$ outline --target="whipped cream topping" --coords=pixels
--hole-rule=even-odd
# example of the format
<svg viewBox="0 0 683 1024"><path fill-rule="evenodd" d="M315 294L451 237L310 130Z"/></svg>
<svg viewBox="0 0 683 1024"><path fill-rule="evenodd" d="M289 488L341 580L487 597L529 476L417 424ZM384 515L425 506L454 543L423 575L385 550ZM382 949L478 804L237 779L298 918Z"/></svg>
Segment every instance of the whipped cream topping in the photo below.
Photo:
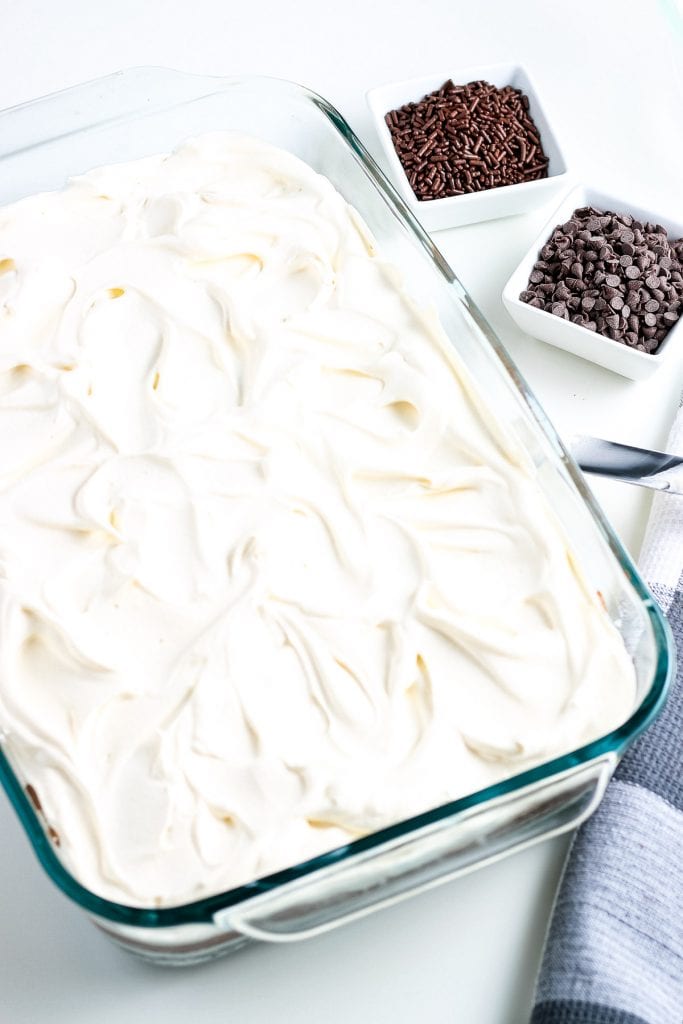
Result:
<svg viewBox="0 0 683 1024"><path fill-rule="evenodd" d="M355 213L326 179L289 154L254 139L219 132L186 143L172 154L91 171L60 192L31 197L0 211L0 726L11 761L36 794L69 867L81 882L103 896L138 906L173 905L252 880L491 783L591 740L626 719L634 703L634 671L619 636L578 570L530 468L506 443L492 411L473 393L465 371L438 323L412 305Z"/></svg>

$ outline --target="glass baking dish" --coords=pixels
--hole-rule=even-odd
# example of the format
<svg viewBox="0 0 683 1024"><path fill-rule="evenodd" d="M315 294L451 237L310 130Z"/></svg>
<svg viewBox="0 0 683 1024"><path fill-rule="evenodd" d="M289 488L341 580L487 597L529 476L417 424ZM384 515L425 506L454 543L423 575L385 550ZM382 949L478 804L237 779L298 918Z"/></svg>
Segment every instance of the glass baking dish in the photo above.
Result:
<svg viewBox="0 0 683 1024"><path fill-rule="evenodd" d="M399 267L416 301L435 310L479 389L497 413L509 437L525 448L592 587L598 590L631 655L637 675L637 706L623 726L582 748L492 786L250 884L185 905L159 909L141 909L105 900L82 886L63 863L39 812L27 796L25 781L6 759L0 733L0 778L37 855L52 881L118 943L157 963L181 964L211 958L251 940L285 941L310 936L487 863L521 847L576 826L594 811L621 755L660 710L673 669L674 651L666 622L565 449L505 351L438 250L393 189L341 115L322 98L296 84L263 78L208 78L145 68L125 71L6 111L0 115L0 204L35 192L62 187L67 177L97 166L170 150L186 137L217 129L235 129L256 135L292 152L325 175L358 210L376 238L382 254Z"/></svg>

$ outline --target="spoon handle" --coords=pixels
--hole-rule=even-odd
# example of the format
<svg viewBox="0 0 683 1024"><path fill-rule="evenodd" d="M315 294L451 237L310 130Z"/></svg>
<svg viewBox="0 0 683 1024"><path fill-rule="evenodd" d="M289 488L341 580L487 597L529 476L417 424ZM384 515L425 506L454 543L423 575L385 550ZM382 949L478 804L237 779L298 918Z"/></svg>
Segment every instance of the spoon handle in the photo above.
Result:
<svg viewBox="0 0 683 1024"><path fill-rule="evenodd" d="M613 478L629 483L679 495L683 495L683 458L669 454L630 446L602 439L581 435L575 435L567 440L569 449L580 468L585 472Z"/></svg>

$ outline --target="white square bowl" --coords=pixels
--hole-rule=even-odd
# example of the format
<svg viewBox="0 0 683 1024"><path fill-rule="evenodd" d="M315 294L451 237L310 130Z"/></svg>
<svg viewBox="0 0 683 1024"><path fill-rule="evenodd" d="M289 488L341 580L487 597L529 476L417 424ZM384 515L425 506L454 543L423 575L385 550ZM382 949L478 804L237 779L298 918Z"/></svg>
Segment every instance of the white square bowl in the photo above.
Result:
<svg viewBox="0 0 683 1024"><path fill-rule="evenodd" d="M502 299L507 310L518 325L530 335L602 366L632 380L639 380L648 377L683 350L683 318L673 326L655 354L645 353L591 331L586 328L521 301L518 295L527 288L530 274L542 248L549 239L555 227L567 221L575 209L588 206L619 213L628 213L638 220L661 224L667 231L669 238L677 239L683 237L683 223L674 221L655 211L638 206L626 198L605 193L582 185L572 190L563 200L513 273L503 290Z"/></svg>
<svg viewBox="0 0 683 1024"><path fill-rule="evenodd" d="M428 230L438 230L527 212L539 206L566 184L568 175L566 162L537 91L525 69L517 64L498 64L455 69L429 76L389 83L370 90L366 97L377 133L390 167L390 176L411 210ZM498 88L510 86L521 90L529 98L529 111L539 131L545 155L549 158L548 178L504 186L474 193L431 200L418 200L411 186L394 147L384 115L409 102L415 102L441 87L450 77L457 85L484 79Z"/></svg>

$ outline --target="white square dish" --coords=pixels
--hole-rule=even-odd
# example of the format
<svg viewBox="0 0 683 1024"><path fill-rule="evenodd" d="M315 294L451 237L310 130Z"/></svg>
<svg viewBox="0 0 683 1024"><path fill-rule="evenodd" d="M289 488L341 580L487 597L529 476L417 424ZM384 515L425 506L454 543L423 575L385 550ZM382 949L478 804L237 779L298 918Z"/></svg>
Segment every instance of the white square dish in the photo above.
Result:
<svg viewBox="0 0 683 1024"><path fill-rule="evenodd" d="M555 226L566 221L575 209L585 206L594 206L600 209L630 214L637 219L662 224L671 238L683 238L683 223L673 221L655 211L643 208L622 197L602 192L582 185L572 190L557 208L509 279L502 293L503 302L508 312L519 326L530 335L602 366L632 380L639 380L648 377L683 349L683 330L680 319L669 332L656 353L644 353L521 301L519 295L527 286L530 273L542 247L550 237Z"/></svg>
<svg viewBox="0 0 683 1024"><path fill-rule="evenodd" d="M456 69L427 76L385 84L368 91L366 97L380 142L389 165L391 179L412 211L428 230L439 230L526 212L538 207L565 185L568 177L567 163L559 144L556 133L540 100L538 91L525 68L516 64L495 64ZM549 159L548 176L542 179L504 186L468 194L425 201L418 200L411 186L394 147L384 115L409 102L419 101L422 97L440 88L450 77L457 85L484 79L498 88L511 86L522 91L529 99L529 111L539 131L545 154Z"/></svg>

